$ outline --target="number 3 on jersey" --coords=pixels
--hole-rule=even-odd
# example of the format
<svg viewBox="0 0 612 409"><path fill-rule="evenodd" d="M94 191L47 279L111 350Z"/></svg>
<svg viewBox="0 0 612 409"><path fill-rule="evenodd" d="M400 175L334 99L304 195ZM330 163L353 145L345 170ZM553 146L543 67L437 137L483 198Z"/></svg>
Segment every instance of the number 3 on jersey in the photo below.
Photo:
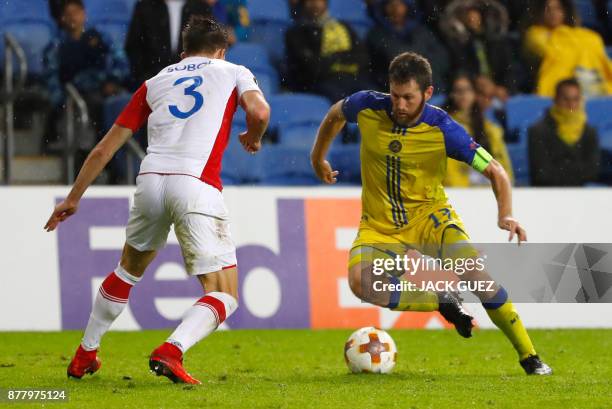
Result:
<svg viewBox="0 0 612 409"><path fill-rule="evenodd" d="M193 83L184 89L184 94L188 96L193 97L194 101L193 107L189 110L185 112L180 110L176 105L169 105L169 110L172 115L176 117L181 119L185 119L196 113L203 105L204 99L201 93L195 90L202 84L203 80L201 76L191 76L189 77L183 77L176 80L173 85L176 86L181 84L187 81L193 81Z"/></svg>

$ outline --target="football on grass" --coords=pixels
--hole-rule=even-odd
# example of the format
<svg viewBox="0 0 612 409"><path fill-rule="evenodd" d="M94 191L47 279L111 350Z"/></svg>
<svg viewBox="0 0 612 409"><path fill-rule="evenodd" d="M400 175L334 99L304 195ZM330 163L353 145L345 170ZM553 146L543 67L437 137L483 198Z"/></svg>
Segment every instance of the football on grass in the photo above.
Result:
<svg viewBox="0 0 612 409"><path fill-rule="evenodd" d="M354 373L379 373L386 374L392 372L396 362L397 354L397 349L393 340L389 334L383 330L372 327L364 327L354 332L349 338L345 345L344 352L345 360L350 370Z"/></svg>

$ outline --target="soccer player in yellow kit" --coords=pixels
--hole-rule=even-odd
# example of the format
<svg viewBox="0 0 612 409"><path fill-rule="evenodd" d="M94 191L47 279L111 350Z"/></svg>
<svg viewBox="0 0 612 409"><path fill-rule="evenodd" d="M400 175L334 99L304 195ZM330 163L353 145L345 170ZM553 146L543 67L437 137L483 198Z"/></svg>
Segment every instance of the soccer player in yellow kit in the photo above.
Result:
<svg viewBox="0 0 612 409"><path fill-rule="evenodd" d="M459 297L455 292L411 291L392 291L381 294L367 290L364 284L372 275L372 259L367 256L380 252L392 257L398 254L397 250L389 251L387 246L399 246L405 254L416 251L429 256L476 258L479 253L471 246L463 223L447 200L442 184L446 171L447 156L467 163L490 180L498 205L498 227L510 232L509 241L516 235L519 242L526 240L526 232L512 216L511 185L504 168L443 110L427 104L433 93L431 66L425 58L415 53L402 53L392 61L389 68L390 93L360 91L334 104L322 122L311 155L312 165L317 176L326 183L333 184L339 175L325 158L333 139L348 122L357 123L361 132L362 216L358 233L351 250L349 264L349 284L355 295L365 301L397 311L438 311L466 338L471 336L472 318L463 308ZM476 292L492 321L501 329L517 351L520 363L527 374L549 375L553 370L539 358L517 312L503 287L495 284L493 291ZM471 270L462 275L461 280L472 281L491 278L486 272ZM399 273L384 275L388 283L400 283Z"/></svg>

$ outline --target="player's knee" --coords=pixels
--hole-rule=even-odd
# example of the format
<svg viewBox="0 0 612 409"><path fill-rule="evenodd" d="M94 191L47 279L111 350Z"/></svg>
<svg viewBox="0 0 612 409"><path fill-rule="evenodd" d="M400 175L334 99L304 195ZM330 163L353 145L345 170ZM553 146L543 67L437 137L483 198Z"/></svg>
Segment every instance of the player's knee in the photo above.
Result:
<svg viewBox="0 0 612 409"><path fill-rule="evenodd" d="M354 295L361 299L362 294L361 281L361 269L359 265L355 265L349 269L349 286Z"/></svg>

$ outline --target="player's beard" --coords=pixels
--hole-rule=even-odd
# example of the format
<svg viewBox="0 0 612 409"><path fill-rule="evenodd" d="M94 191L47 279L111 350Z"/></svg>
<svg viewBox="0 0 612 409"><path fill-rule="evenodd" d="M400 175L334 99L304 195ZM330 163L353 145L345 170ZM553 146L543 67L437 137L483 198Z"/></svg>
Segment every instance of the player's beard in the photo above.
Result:
<svg viewBox="0 0 612 409"><path fill-rule="evenodd" d="M422 94L422 100L418 108L412 113L407 115L400 118L393 111L393 119L397 124L402 126L407 127L414 124L418 120L421 115L424 108L425 103L426 103L424 94Z"/></svg>

